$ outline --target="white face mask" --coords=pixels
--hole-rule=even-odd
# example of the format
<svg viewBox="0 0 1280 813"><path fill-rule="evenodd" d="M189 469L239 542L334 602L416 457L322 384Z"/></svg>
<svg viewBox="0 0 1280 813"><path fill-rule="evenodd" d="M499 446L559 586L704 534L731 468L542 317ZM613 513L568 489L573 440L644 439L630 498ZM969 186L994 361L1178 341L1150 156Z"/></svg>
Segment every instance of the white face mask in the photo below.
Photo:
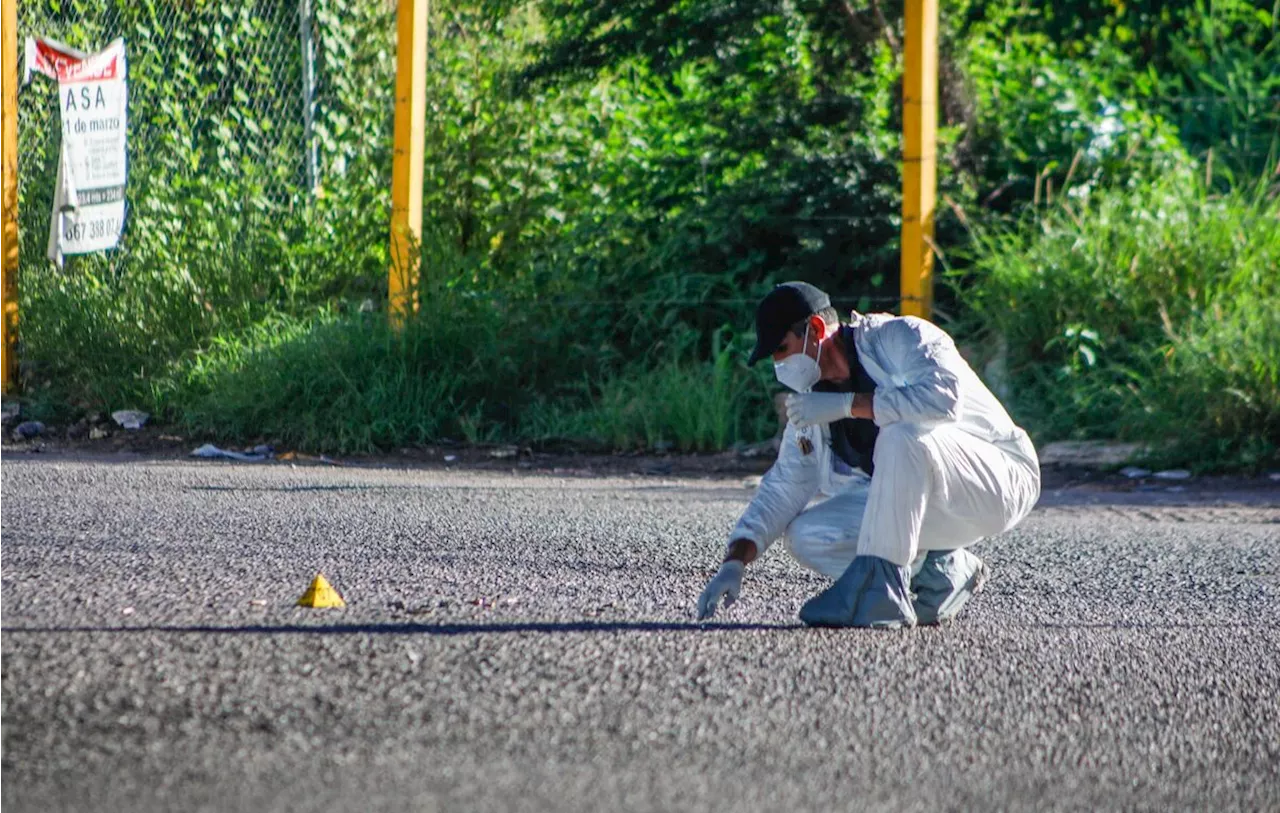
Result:
<svg viewBox="0 0 1280 813"><path fill-rule="evenodd" d="M786 357L780 362L775 362L775 376L780 383L798 393L808 392L821 378L820 366L817 360L808 356L806 351L810 328L806 326L805 336L801 351ZM819 342L818 349L818 358L820 358L823 346Z"/></svg>

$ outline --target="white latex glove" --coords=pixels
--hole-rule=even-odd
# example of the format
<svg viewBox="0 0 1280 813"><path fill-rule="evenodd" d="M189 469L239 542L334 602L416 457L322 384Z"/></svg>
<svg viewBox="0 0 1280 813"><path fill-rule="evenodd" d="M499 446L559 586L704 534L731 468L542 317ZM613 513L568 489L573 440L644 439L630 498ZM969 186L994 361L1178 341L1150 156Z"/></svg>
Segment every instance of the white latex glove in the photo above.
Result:
<svg viewBox="0 0 1280 813"><path fill-rule="evenodd" d="M817 424L826 424L851 417L854 393L795 393L787 396L785 403L789 422L799 428L804 428Z"/></svg>
<svg viewBox="0 0 1280 813"><path fill-rule="evenodd" d="M724 606L726 610L736 601L740 593L745 567L743 562L735 559L724 562L715 575L707 584L697 602L697 620L705 620L713 616L722 597L724 598Z"/></svg>

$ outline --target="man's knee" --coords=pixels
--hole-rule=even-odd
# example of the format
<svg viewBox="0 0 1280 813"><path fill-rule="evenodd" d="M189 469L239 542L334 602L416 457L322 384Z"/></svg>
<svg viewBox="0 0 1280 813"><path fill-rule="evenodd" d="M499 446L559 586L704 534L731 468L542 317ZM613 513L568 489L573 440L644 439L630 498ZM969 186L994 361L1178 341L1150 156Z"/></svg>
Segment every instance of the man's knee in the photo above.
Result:
<svg viewBox="0 0 1280 813"><path fill-rule="evenodd" d="M821 544L815 529L803 513L788 525L784 532L783 539L784 547L795 560L805 567L811 567L815 552L820 548Z"/></svg>
<svg viewBox="0 0 1280 813"><path fill-rule="evenodd" d="M799 563L806 566L812 546L812 542L801 536L790 528L788 528L783 537L784 546L788 553Z"/></svg>
<svg viewBox="0 0 1280 813"><path fill-rule="evenodd" d="M836 578L842 573L854 556L855 548L854 544L834 545L825 535L805 533L803 528L793 527L788 528L783 538L785 548L795 561L803 567L830 578Z"/></svg>
<svg viewBox="0 0 1280 813"><path fill-rule="evenodd" d="M858 533L866 508L868 492L865 488L854 488L809 507L792 520L786 528L783 539L786 550L802 566L832 578L839 577L856 553Z"/></svg>

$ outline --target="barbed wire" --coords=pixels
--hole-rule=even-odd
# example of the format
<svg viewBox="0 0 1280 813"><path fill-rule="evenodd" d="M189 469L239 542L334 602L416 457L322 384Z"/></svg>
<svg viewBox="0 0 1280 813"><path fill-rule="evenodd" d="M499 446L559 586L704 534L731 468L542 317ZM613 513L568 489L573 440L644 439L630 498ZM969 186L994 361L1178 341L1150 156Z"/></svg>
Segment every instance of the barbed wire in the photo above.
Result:
<svg viewBox="0 0 1280 813"><path fill-rule="evenodd" d="M703 305L756 305L761 297L729 296L695 297L690 295L678 296L599 296L539 294L511 294L507 292L466 290L453 294L463 300L515 306L548 306L629 305L697 307ZM242 298L216 297L202 297L198 301L202 308L219 308L246 305L246 300ZM902 298L898 295L882 294L843 295L840 300L859 301L865 298L873 302L897 302ZM371 296L354 295L340 299L345 306L358 306L362 300L369 301ZM429 289L420 292L424 300L434 292ZM271 304L271 300L257 300L259 305ZM385 297L385 291L379 295Z"/></svg>
<svg viewBox="0 0 1280 813"><path fill-rule="evenodd" d="M562 298L554 297L520 298L494 292L467 292L463 297L507 304L518 305L584 306L605 304L614 305L675 306L685 308L694 308L705 305L757 305L761 297L707 297L703 298L673 297L648 298L644 297L584 297L578 296ZM840 299L856 302L865 299L872 302L899 302L903 297L892 295L868 295L844 296Z"/></svg>
<svg viewBox="0 0 1280 813"><path fill-rule="evenodd" d="M1131 105L1140 102L1180 102L1203 103L1215 102L1237 104L1241 102L1271 102L1280 103L1280 95L1267 95L1251 96L1246 93L1240 96L1224 94L1202 95L1167 95L1159 94L1128 97L1104 98L1107 103L1115 105Z"/></svg>
<svg viewBox="0 0 1280 813"><path fill-rule="evenodd" d="M1176 101L1201 102L1219 101L1226 103L1252 102L1259 101L1280 103L1280 95L1273 95L1251 96L1246 93L1243 97L1227 95L1206 95L1186 96L1176 95L1168 96L1160 95L1136 97L1136 100Z"/></svg>
<svg viewBox="0 0 1280 813"><path fill-rule="evenodd" d="M1243 150L1220 144L1215 146L1186 151L1188 155L1194 158L1203 158L1212 152L1216 160L1231 158L1237 159L1275 157L1280 160L1280 150ZM1077 148L1065 147L1062 153L1039 153L1008 156L1020 162L1035 163L1044 163L1070 161L1073 157L1073 149L1082 149L1087 153L1089 148ZM1107 155L1105 159L1098 156L1085 156L1094 162L1105 160L1125 162L1125 157L1117 152ZM977 160L990 161L1007 161L1007 156L981 156Z"/></svg>

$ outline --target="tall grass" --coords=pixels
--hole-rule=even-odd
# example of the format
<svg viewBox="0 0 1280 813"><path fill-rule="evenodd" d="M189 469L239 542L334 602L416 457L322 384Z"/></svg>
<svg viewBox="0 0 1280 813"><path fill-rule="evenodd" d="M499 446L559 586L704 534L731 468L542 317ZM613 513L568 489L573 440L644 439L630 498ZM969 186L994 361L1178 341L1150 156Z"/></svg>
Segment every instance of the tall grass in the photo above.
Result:
<svg viewBox="0 0 1280 813"><path fill-rule="evenodd" d="M385 245L368 239L367 227L382 211L374 210L359 220L324 201L312 209L283 212L256 210L203 219L199 196L174 209L175 220L193 225L173 230L155 213L137 212L132 215L133 238L127 247L112 252L68 258L65 269L24 259L21 283L23 387L26 397L72 410L144 406L157 384L200 362L201 354L261 325L267 330L280 319L300 318L336 303L373 295L385 278ZM370 269L376 269L376 282L370 284Z"/></svg>
<svg viewBox="0 0 1280 813"><path fill-rule="evenodd" d="M606 451L636 449L715 450L769 436L773 429L773 414L758 373L742 367L743 347L718 332L712 362L667 360L613 370L581 348L562 353L528 340L519 322L499 320L493 302L461 301L442 293L427 305L429 310L397 332L389 328L383 314L321 314L305 319L278 317L230 337L222 337L156 384L151 402L194 435L232 441L269 440L302 450L360 453L451 439L473 443L514 442L585 446ZM539 320L536 310L525 317Z"/></svg>
<svg viewBox="0 0 1280 813"><path fill-rule="evenodd" d="M316 255L291 250L265 229L244 230L225 252L193 251L176 267L142 255L125 276L112 278L85 266L76 273L25 279L27 378L44 379L61 409L141 407L195 435L235 442L272 439L299 449L351 453L440 441L578 443L606 450L661 449L708 451L765 438L774 430L768 371L742 367L750 333L696 330L656 309L640 335L653 338L647 355L621 352L616 327L619 304L540 298L538 292L490 298L449 286L422 291L423 312L401 332L390 331L380 312L360 313L328 306L327 285L315 282L338 265L382 266L369 251L344 254L340 240ZM965 270L952 277L965 314L955 330L972 338L1002 336L1009 352L1010 406L1039 439L1115 437L1153 443L1152 459L1202 469L1276 467L1280 436L1280 203L1266 185L1214 195L1198 177L1187 172L1121 188L1099 189L1034 210L1019 222L975 227Z"/></svg>
<svg viewBox="0 0 1280 813"><path fill-rule="evenodd" d="M1152 442L1152 461L1179 461L1201 470L1240 466L1256 469L1275 464L1280 435L1280 199L1264 184L1219 195L1211 194L1199 177L1186 172L1129 187L1095 191L1082 199L1066 196L1053 206L1034 210L1019 225L975 228L969 268L952 279L968 312L962 329L976 336L1001 335L1007 347L1012 409L1042 439L1108 437Z"/></svg>
<svg viewBox="0 0 1280 813"><path fill-rule="evenodd" d="M711 361L668 359L655 365L637 364L586 389L585 397L563 407L550 404L532 415L522 428L533 437L580 438L613 450L658 449L705 452L724 449L734 444L768 437L776 428L776 419L768 401L771 385L761 374L743 367L743 351L724 339L726 330L715 333Z"/></svg>
<svg viewBox="0 0 1280 813"><path fill-rule="evenodd" d="M338 316L324 313L308 319L276 318L236 336L219 339L178 376L160 386L157 401L191 433L229 441L272 440L293 448L314 451L360 452L432 440L451 427L464 376L433 359L421 332L413 329L400 336L388 329L381 315Z"/></svg>

